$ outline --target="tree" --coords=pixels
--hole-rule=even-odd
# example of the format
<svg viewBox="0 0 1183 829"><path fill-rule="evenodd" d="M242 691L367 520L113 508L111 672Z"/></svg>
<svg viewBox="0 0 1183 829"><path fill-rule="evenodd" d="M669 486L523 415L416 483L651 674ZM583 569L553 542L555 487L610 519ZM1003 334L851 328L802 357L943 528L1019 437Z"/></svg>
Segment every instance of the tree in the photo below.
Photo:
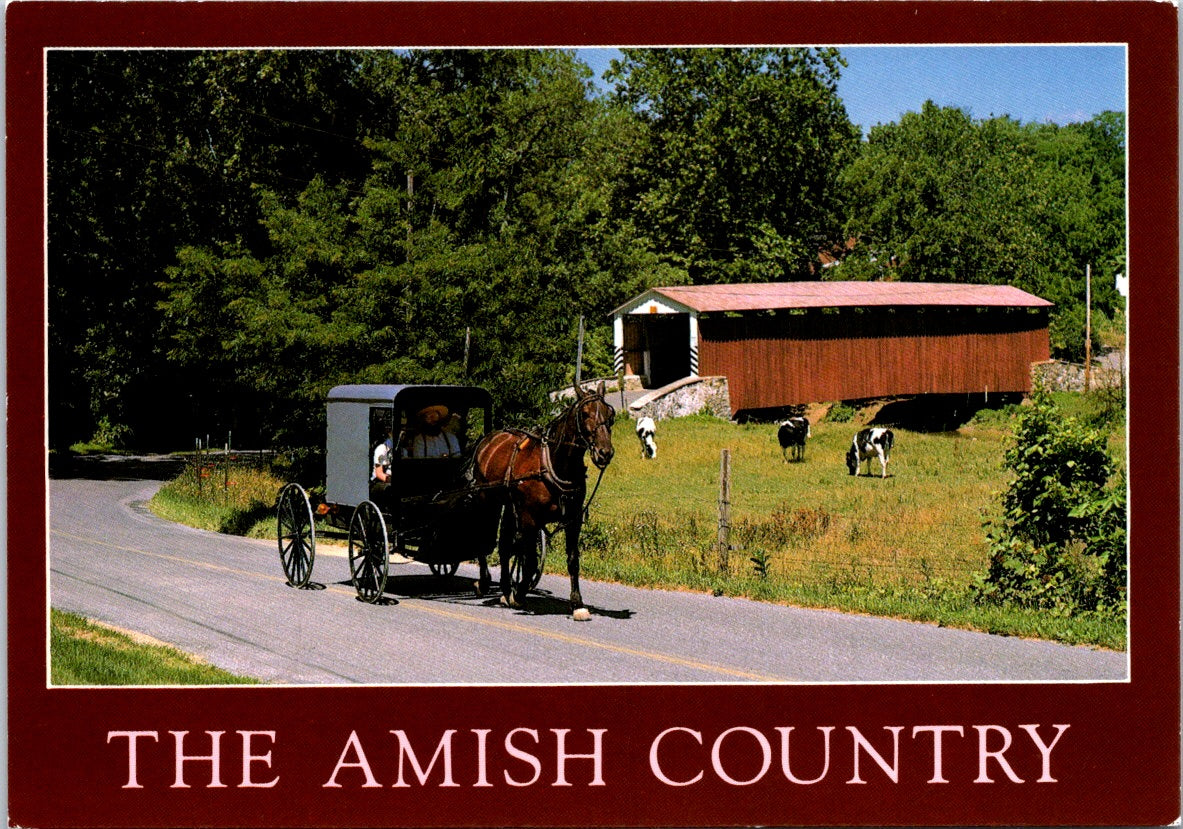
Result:
<svg viewBox="0 0 1183 829"><path fill-rule="evenodd" d="M1073 359L1083 351L1084 271L1092 264L1098 311L1112 314L1117 298L1111 286L1124 258L1124 155L1120 114L1107 113L1082 126L1024 125L1006 117L975 121L961 110L926 102L919 113L906 113L898 123L874 127L855 162L842 172L848 234L863 243L833 274L835 278L890 278L908 281L945 281L1014 285L1057 303L1050 322L1053 353Z"/></svg>
<svg viewBox="0 0 1183 829"><path fill-rule="evenodd" d="M808 277L819 249L840 241L840 219L834 181L857 147L857 134L835 92L843 59L834 49L705 49L623 50L623 60L614 62L606 78L615 83L615 100L629 108L645 129L645 139L617 195L616 209L629 219L665 260L681 268L691 282L736 282Z"/></svg>
<svg viewBox="0 0 1183 829"><path fill-rule="evenodd" d="M142 445L163 441L178 442L197 422L229 428L235 403L225 392L224 374L210 373L200 361L184 364L166 358L170 349L160 330L158 283L183 247L244 250L267 243L261 231L258 189L297 194L316 172L335 181L347 180L355 167L369 103L355 88L360 63L378 60L367 53L306 52L58 51L48 57L50 357L51 443L59 447L88 436L98 423L117 423Z"/></svg>
<svg viewBox="0 0 1183 829"><path fill-rule="evenodd" d="M263 238L184 250L161 284L171 358L184 370L220 378L263 433L291 442L316 443L323 434L323 398L329 387L340 382L474 382L489 386L510 419L533 419L545 408L546 392L561 385L572 369L578 316L597 312L603 286L636 264L616 252L602 258L588 229L602 209L604 150L587 159L599 107L587 96L586 69L562 51L445 51L408 52L390 59L387 73L365 65L359 70L385 103L383 116L361 144L368 168L362 180L316 176L302 189L254 187ZM201 322L198 337L188 327L196 312ZM466 363L464 349L466 331L473 337Z"/></svg>

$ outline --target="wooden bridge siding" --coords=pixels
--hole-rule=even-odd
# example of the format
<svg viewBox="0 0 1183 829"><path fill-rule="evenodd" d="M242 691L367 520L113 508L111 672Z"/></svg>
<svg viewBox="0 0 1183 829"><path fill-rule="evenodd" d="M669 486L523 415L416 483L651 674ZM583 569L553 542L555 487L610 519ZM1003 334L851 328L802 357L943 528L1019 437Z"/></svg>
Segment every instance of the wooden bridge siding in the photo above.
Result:
<svg viewBox="0 0 1183 829"><path fill-rule="evenodd" d="M811 312L800 314L713 316L700 321L700 375L727 375L733 411L799 403L922 393L951 393L1030 390L1030 363L1048 358L1047 312L1003 309L871 309L859 312L852 309L837 313Z"/></svg>

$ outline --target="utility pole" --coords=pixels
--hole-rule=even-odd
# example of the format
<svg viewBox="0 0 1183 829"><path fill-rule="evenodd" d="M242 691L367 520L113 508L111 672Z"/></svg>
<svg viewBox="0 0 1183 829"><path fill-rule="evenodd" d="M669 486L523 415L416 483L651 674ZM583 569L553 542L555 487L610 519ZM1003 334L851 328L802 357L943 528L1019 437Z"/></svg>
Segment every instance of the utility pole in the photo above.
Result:
<svg viewBox="0 0 1183 829"><path fill-rule="evenodd" d="M1086 266L1086 321L1085 344L1085 361L1084 390L1087 395L1091 389L1091 264Z"/></svg>
<svg viewBox="0 0 1183 829"><path fill-rule="evenodd" d="M466 327L464 346L463 369L463 378L467 381L468 377L470 346L471 327Z"/></svg>
<svg viewBox="0 0 1183 829"><path fill-rule="evenodd" d="M584 318L581 314L579 321L577 351L577 357L575 371L575 386L577 390L580 386L581 380L582 356L584 335Z"/></svg>

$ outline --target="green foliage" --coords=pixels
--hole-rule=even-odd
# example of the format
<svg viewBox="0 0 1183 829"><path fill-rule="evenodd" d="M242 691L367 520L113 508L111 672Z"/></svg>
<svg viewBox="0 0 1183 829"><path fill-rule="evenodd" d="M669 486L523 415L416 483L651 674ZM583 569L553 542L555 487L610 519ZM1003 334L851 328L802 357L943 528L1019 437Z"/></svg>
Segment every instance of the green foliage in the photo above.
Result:
<svg viewBox="0 0 1183 829"><path fill-rule="evenodd" d="M843 402L836 402L830 409L826 417L827 422L840 423L846 423L852 421L857 411L855 408L848 404Z"/></svg>
<svg viewBox="0 0 1183 829"><path fill-rule="evenodd" d="M1103 434L1061 414L1043 390L1035 390L1032 404L1017 417L1014 439L1005 454L1005 465L1015 475L1002 497L1002 515L991 537L990 568L974 584L980 601L1008 602L1067 615L1084 612L1118 615L1124 612L1126 580L1126 482L1121 474L1113 482L1114 470Z"/></svg>
<svg viewBox="0 0 1183 829"><path fill-rule="evenodd" d="M202 460L189 465L181 475L164 485L152 498L150 506L154 513L164 518L211 531L259 537L273 537L276 497L283 483L274 473L247 465L233 458L224 458L216 453L211 453Z"/></svg>
<svg viewBox="0 0 1183 829"><path fill-rule="evenodd" d="M1074 358L1082 347L1083 265L1093 263L1096 320L1121 318L1112 276L1124 266L1124 119L1110 112L1078 126L1022 125L1005 118L980 121L930 104L860 141L835 91L844 61L837 49L627 49L608 75L614 92L599 98L570 50L56 51L47 56L50 442L58 449L120 423L138 446L188 446L194 434L233 432L242 445L313 446L323 442L324 393L341 382L473 382L490 386L506 419L528 424L542 416L547 392L571 381L579 316L587 322L583 376L608 376L614 364L609 311L649 286L814 277L816 254L854 234L863 241L830 277L1011 282L1053 301L1052 342L1055 353Z"/></svg>
<svg viewBox="0 0 1183 829"><path fill-rule="evenodd" d="M835 49L695 49L623 50L623 60L614 62L606 77L615 84L615 100L635 112L644 128L644 137L619 191L626 213L662 256L682 269L693 283L769 281L807 277L820 247L839 239L841 221L833 183L837 173L857 151L857 134L835 92L843 60Z"/></svg>
<svg viewBox="0 0 1183 829"><path fill-rule="evenodd" d="M1014 285L1057 303L1051 318L1052 354L1077 361L1083 355L1085 268L1092 264L1094 312L1110 315L1122 305L1112 278L1124 269L1124 117L1117 113L1103 113L1087 123L1061 127L1050 124L1023 125L1006 117L974 121L962 110L926 102L919 113L906 113L898 123L873 127L859 157L841 172L840 182L849 208L847 231L862 242L841 266L828 272L829 279L889 278L907 281L946 281Z"/></svg>

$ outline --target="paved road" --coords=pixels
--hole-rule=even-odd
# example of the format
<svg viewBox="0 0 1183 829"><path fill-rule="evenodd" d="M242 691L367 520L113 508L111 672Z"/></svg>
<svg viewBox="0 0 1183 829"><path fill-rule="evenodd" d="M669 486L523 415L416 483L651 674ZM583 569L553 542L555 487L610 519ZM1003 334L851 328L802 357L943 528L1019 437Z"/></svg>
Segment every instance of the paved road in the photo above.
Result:
<svg viewBox="0 0 1183 829"><path fill-rule="evenodd" d="M586 581L582 589L593 615L589 622L574 622L566 609L567 577L544 575L530 613L508 610L471 593L475 567L464 566L452 579L438 579L418 563L392 565L392 605L366 605L355 600L344 555L319 545L313 579L321 589L297 590L285 586L274 543L229 537L170 524L151 515L143 504L160 484L151 480L85 480L76 478L51 480L50 584L52 605L166 641L230 671L281 684L524 683L969 682L1032 680L1121 680L1127 675L1125 654L945 629L927 625L679 592L646 590Z"/></svg>

